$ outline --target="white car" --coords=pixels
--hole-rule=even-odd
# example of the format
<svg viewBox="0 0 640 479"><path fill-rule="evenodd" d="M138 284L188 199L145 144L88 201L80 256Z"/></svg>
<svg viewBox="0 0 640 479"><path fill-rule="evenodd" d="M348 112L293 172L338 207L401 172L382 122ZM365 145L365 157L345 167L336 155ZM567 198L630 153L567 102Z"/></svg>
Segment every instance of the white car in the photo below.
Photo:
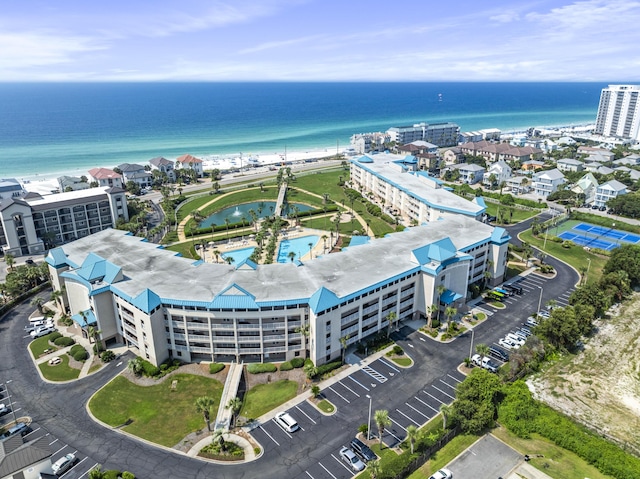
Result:
<svg viewBox="0 0 640 479"><path fill-rule="evenodd" d="M350 466L353 471L358 472L362 471L365 468L365 464L360 460L352 450L344 446L340 451L340 455L343 461L345 461Z"/></svg>
<svg viewBox="0 0 640 479"><path fill-rule="evenodd" d="M30 333L31 337L34 338L38 338L42 336L44 336L53 332L56 330L55 327L51 326L41 326L35 330Z"/></svg>
<svg viewBox="0 0 640 479"><path fill-rule="evenodd" d="M275 420L284 430L290 433L297 431L299 427L298 423L295 421L291 415L285 412L281 412L276 415Z"/></svg>
<svg viewBox="0 0 640 479"><path fill-rule="evenodd" d="M9 413L10 411L10 410L5 404L1 403L0 404L0 416L2 416Z"/></svg>
<svg viewBox="0 0 640 479"><path fill-rule="evenodd" d="M499 341L499 345L509 350L516 349L518 349L520 346L507 338L501 338Z"/></svg>
<svg viewBox="0 0 640 479"><path fill-rule="evenodd" d="M74 454L67 454L61 458L56 461L52 466L53 473L57 475L61 475L70 469L74 465L76 458Z"/></svg>
<svg viewBox="0 0 640 479"><path fill-rule="evenodd" d="M49 365L56 365L61 363L61 359L58 355L58 357L51 358L48 362Z"/></svg>
<svg viewBox="0 0 640 479"><path fill-rule="evenodd" d="M524 339L520 337L513 333L508 333L505 338L511 341L519 346L523 346L525 344L526 336Z"/></svg>
<svg viewBox="0 0 640 479"><path fill-rule="evenodd" d="M474 354L471 358L471 362L475 365L480 366L482 366L482 357L478 354Z"/></svg>
<svg viewBox="0 0 640 479"><path fill-rule="evenodd" d="M453 479L453 475L451 471L447 469L440 469L440 470L433 474L429 479Z"/></svg>

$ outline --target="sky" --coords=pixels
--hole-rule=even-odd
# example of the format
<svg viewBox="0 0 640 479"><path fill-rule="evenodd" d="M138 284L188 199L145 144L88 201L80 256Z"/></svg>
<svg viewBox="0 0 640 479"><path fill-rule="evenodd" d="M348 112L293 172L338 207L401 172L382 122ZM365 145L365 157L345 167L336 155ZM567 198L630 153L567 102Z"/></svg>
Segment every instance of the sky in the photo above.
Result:
<svg viewBox="0 0 640 479"><path fill-rule="evenodd" d="M0 0L0 82L53 81L608 81L612 79L640 82L640 0L457 0L441 1L411 0L117 0L101 1L73 0Z"/></svg>

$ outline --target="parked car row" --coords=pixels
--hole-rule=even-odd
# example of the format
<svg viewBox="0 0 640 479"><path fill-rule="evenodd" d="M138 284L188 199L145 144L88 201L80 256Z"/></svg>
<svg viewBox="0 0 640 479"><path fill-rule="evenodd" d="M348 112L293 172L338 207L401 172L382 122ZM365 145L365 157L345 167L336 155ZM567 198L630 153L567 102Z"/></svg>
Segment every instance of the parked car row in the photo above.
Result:
<svg viewBox="0 0 640 479"><path fill-rule="evenodd" d="M488 357L483 357L478 354L474 354L471 359L471 361L473 364L483 368L493 373L497 373L499 366Z"/></svg>

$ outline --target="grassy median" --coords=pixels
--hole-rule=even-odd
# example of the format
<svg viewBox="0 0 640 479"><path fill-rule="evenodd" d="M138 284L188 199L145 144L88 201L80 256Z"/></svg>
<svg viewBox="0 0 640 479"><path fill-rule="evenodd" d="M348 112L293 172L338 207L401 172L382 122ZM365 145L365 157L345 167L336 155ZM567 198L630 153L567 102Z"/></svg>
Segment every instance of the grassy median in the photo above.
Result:
<svg viewBox="0 0 640 479"><path fill-rule="evenodd" d="M47 362L39 364L38 366L44 377L49 380L59 382L72 380L78 378L80 373L80 369L71 368L69 365L69 357L66 353L59 356L61 360L60 364L50 365Z"/></svg>
<svg viewBox="0 0 640 479"><path fill-rule="evenodd" d="M89 405L91 412L100 420L113 427L122 426L123 430L152 442L171 447L177 444L190 433L206 427L202 414L196 412L194 403L198 397L207 396L214 398L216 402L210 417L215 418L224 385L219 381L206 377L184 374L177 374L156 385L145 387L134 384L124 377L119 376L109 383L90 400ZM177 381L176 389L171 389L172 381Z"/></svg>
<svg viewBox="0 0 640 479"><path fill-rule="evenodd" d="M240 415L249 419L255 419L277 407L296 396L298 385L296 382L288 380L282 380L270 383L258 385L250 389L245 395L242 409Z"/></svg>

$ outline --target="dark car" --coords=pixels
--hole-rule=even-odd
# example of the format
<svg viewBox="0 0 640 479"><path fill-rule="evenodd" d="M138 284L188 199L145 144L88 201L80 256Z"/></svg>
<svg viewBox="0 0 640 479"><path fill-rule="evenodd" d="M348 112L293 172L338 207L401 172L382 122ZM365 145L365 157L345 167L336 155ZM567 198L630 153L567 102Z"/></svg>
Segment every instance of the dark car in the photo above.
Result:
<svg viewBox="0 0 640 479"><path fill-rule="evenodd" d="M509 354L504 350L500 348L493 346L489 348L488 354L493 357L500 360L500 361L507 362L509 359Z"/></svg>
<svg viewBox="0 0 640 479"><path fill-rule="evenodd" d="M373 451L365 444L361 440L354 438L350 444L351 449L365 462L367 462L378 459Z"/></svg>
<svg viewBox="0 0 640 479"><path fill-rule="evenodd" d="M607 207L605 206L600 206L599 209L601 211L606 211L607 209Z"/></svg>
<svg viewBox="0 0 640 479"><path fill-rule="evenodd" d="M594 205L591 206L591 209L596 210L598 209L598 206L594 204Z"/></svg>

